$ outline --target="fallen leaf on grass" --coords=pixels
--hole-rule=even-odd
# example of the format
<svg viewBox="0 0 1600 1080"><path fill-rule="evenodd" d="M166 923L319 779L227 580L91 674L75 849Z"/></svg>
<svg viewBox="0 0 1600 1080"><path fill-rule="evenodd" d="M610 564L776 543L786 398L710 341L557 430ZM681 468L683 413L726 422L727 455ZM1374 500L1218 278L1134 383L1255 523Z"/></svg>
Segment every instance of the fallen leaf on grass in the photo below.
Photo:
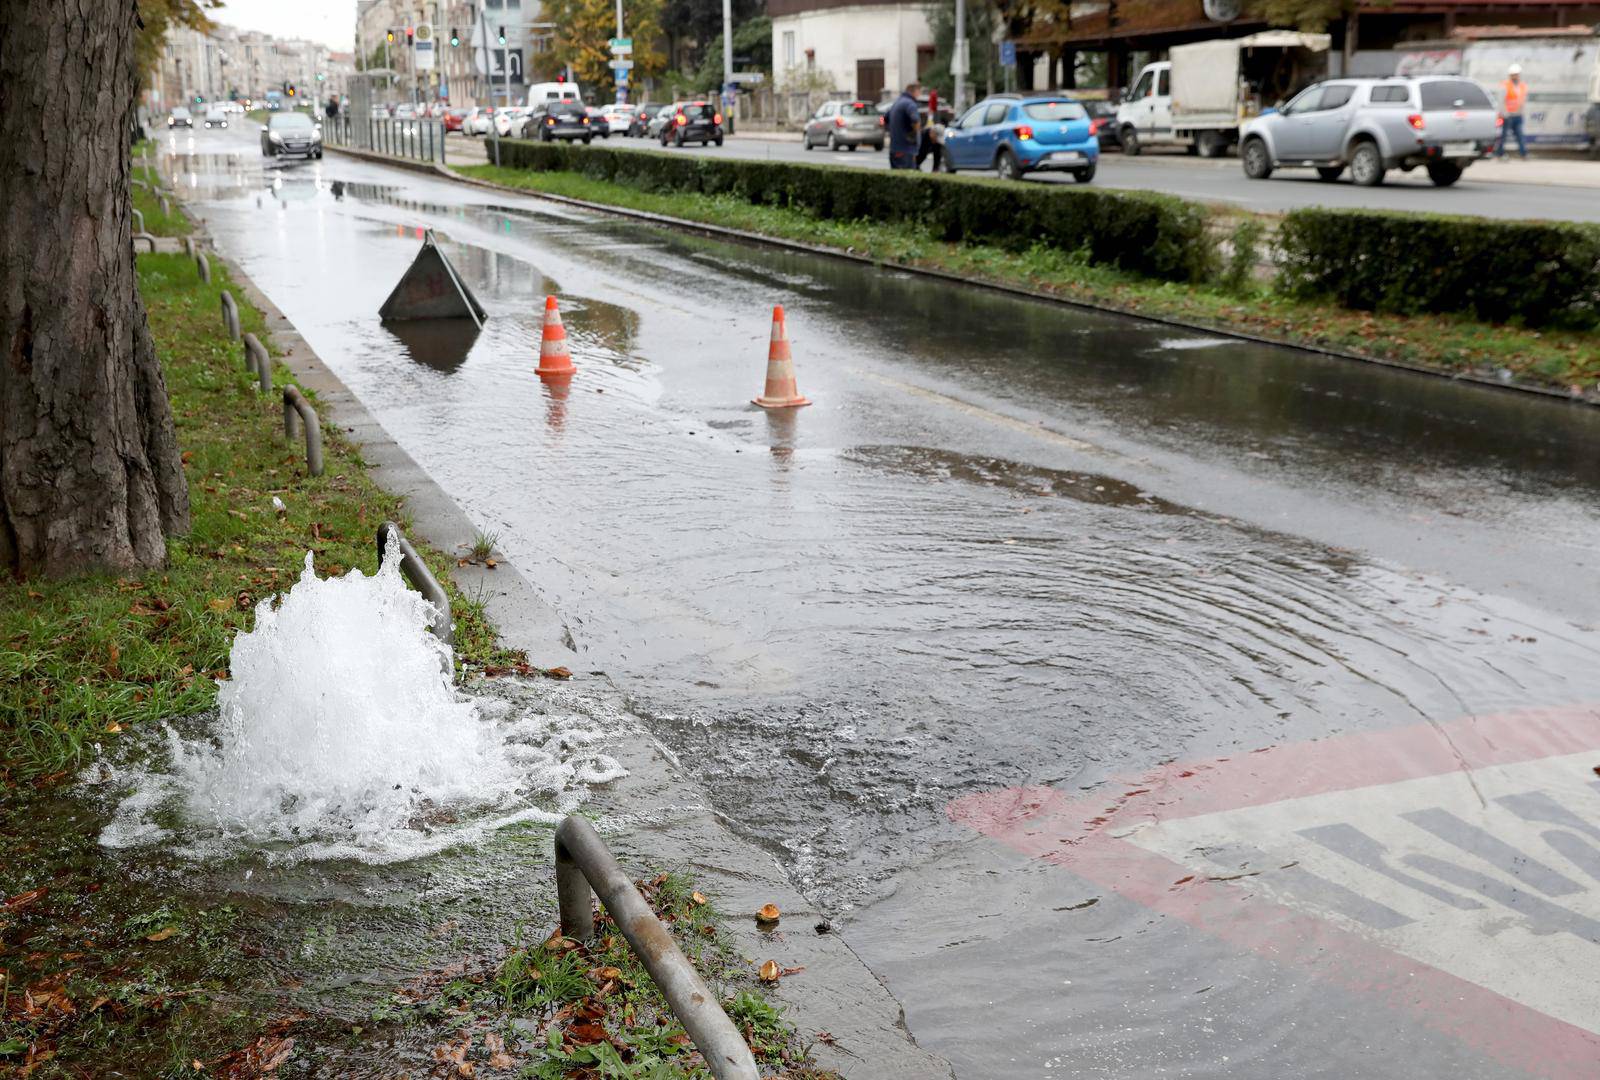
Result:
<svg viewBox="0 0 1600 1080"><path fill-rule="evenodd" d="M106 726L105 731L112 734L121 732L123 729L120 723L113 721Z"/></svg>
<svg viewBox="0 0 1600 1080"><path fill-rule="evenodd" d="M603 1025L593 1022L583 1022L569 1025L566 1030L568 1035L574 1042L588 1044L609 1041L609 1036Z"/></svg>
<svg viewBox="0 0 1600 1080"><path fill-rule="evenodd" d="M44 897L48 891L48 887L44 886L18 894L4 901L3 906L9 911L16 911L28 907Z"/></svg>
<svg viewBox="0 0 1600 1080"><path fill-rule="evenodd" d="M208 607L215 612L224 612L231 609L235 606L235 601L233 597L219 597L213 599L208 602Z"/></svg>
<svg viewBox="0 0 1600 1080"><path fill-rule="evenodd" d="M176 928L170 926L146 936L146 941L157 942L163 941L169 938L176 932Z"/></svg>
<svg viewBox="0 0 1600 1080"><path fill-rule="evenodd" d="M698 891L694 891L691 895L691 901L696 905L703 905L708 902L706 897Z"/></svg>

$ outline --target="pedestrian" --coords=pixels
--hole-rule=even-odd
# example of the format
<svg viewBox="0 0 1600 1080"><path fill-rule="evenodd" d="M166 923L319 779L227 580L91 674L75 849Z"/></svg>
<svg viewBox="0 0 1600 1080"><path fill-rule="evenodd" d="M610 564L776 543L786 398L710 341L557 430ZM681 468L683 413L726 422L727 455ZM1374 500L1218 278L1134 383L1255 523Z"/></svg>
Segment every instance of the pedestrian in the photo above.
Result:
<svg viewBox="0 0 1600 1080"><path fill-rule="evenodd" d="M339 101L337 96L330 96L325 107L325 113L329 120L337 119L339 113Z"/></svg>
<svg viewBox="0 0 1600 1080"><path fill-rule="evenodd" d="M1496 158L1504 158L1507 138L1511 135L1515 135L1520 158L1526 159L1527 155L1524 133L1524 111L1528 95L1528 86L1521 78L1521 67L1517 63L1509 66L1507 79L1500 86L1502 102L1502 127L1495 151Z"/></svg>
<svg viewBox="0 0 1600 1080"><path fill-rule="evenodd" d="M917 154L920 143L920 107L916 97L921 85L914 81L907 85L888 113L890 164L891 169L915 169L917 165Z"/></svg>

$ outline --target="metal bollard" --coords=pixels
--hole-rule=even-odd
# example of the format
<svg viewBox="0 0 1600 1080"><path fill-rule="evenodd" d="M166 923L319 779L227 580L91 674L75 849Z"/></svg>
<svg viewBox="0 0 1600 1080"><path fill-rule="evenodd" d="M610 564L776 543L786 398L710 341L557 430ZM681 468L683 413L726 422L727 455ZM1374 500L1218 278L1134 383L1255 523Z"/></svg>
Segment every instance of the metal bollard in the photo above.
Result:
<svg viewBox="0 0 1600 1080"><path fill-rule="evenodd" d="M149 246L149 252L154 253L157 249L155 237L147 233L140 232L133 234L132 239L135 250L137 250L137 244L141 241L147 242Z"/></svg>
<svg viewBox="0 0 1600 1080"><path fill-rule="evenodd" d="M238 309L231 293L224 288L220 295L220 300L223 322L231 340L239 340L241 332Z"/></svg>
<svg viewBox="0 0 1600 1080"><path fill-rule="evenodd" d="M453 627L449 600L447 595L395 523L386 522L377 529L376 540L380 563L385 553L390 535L396 537L402 556L400 568L408 580L437 609L431 631L446 645L453 645Z"/></svg>
<svg viewBox="0 0 1600 1080"><path fill-rule="evenodd" d="M192 237L186 236L182 238L182 245L185 254L190 257L194 257L196 253Z"/></svg>
<svg viewBox="0 0 1600 1080"><path fill-rule="evenodd" d="M246 333L242 335L246 368L258 376L259 389L264 392L270 391L272 384L270 355L253 333Z"/></svg>
<svg viewBox="0 0 1600 1080"><path fill-rule="evenodd" d="M170 201L164 195L159 197L159 205L164 216L169 216L171 212Z"/></svg>
<svg viewBox="0 0 1600 1080"><path fill-rule="evenodd" d="M208 284L212 281L210 266L207 258L203 252L195 252L194 257L196 262L199 279L203 282Z"/></svg>
<svg viewBox="0 0 1600 1080"><path fill-rule="evenodd" d="M140 210L133 208L131 212L133 223L133 230L136 234L145 232L144 216Z"/></svg>
<svg viewBox="0 0 1600 1080"><path fill-rule="evenodd" d="M323 463L319 419L314 409L295 386L287 385L283 391L284 435L291 440L295 437L296 416L303 423L305 430L306 454L308 473L313 476L320 476L323 472Z"/></svg>
<svg viewBox="0 0 1600 1080"><path fill-rule="evenodd" d="M575 815L565 818L556 831L555 846L558 899L562 935L584 940L594 936L591 889L600 897L613 920L660 989L717 1080L758 1080L760 1073L749 1048L712 993L624 873L588 820Z"/></svg>

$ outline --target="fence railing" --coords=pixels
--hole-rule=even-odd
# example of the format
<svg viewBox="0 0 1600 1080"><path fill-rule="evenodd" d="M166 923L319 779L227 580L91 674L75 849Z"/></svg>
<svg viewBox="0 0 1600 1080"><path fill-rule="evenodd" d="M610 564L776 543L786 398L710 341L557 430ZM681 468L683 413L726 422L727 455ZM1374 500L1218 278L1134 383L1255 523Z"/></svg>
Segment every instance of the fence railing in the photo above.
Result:
<svg viewBox="0 0 1600 1080"><path fill-rule="evenodd" d="M323 121L323 140L331 145L374 152L424 162L445 163L445 131L441 121L422 119L387 119L343 115Z"/></svg>

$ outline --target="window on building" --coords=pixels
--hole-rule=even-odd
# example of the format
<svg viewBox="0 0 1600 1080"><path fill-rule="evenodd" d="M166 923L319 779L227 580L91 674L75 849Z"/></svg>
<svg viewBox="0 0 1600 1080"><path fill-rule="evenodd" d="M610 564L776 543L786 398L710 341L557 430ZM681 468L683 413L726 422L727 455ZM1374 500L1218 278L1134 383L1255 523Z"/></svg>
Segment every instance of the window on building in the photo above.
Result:
<svg viewBox="0 0 1600 1080"><path fill-rule="evenodd" d="M919 81L924 78L928 69L932 64L936 54L936 47L932 45L918 45L916 53L916 74Z"/></svg>
<svg viewBox="0 0 1600 1080"><path fill-rule="evenodd" d="M796 62L796 35L794 31L784 31L783 36L783 55L786 68L792 68Z"/></svg>

